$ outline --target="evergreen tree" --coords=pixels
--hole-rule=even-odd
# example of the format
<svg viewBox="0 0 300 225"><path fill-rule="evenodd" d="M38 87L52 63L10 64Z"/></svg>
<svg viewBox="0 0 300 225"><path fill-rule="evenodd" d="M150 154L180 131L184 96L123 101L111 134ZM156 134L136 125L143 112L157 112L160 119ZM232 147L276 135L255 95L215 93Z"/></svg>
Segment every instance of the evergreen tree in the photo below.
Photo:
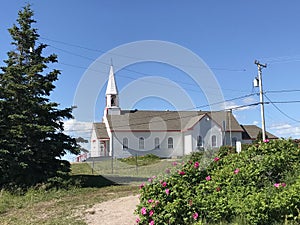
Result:
<svg viewBox="0 0 300 225"><path fill-rule="evenodd" d="M63 124L63 119L68 119L72 118L72 108L58 109L59 104L49 100L50 93L55 89L54 83L58 78L59 70L50 70L47 65L58 61L55 54L45 57L41 53L47 46L38 42L39 36L36 29L31 26L36 22L33 18L34 14L29 4L18 13L17 25L13 25L9 30L12 40L13 50L8 52L8 59L4 61L6 65L1 68L0 77L0 188L9 186L26 187L34 185L40 182L44 182L48 179L69 171L71 165L66 161L60 158L68 152L75 154L79 153L78 146L75 139L63 133L64 129Z"/></svg>

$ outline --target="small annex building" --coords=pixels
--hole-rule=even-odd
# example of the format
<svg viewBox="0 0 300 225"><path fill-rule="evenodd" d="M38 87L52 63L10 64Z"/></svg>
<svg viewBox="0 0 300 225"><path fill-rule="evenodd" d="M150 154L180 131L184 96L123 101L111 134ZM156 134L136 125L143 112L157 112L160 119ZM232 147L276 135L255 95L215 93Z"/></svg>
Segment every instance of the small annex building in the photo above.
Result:
<svg viewBox="0 0 300 225"><path fill-rule="evenodd" d="M250 143L256 139L257 135L261 129L254 125L240 125L232 113L233 112L215 111L164 111L142 110L122 110L119 105L119 98L118 91L113 70L113 66L110 66L109 78L106 91L106 105L102 122L93 123L91 138L91 144L90 157L104 157L109 156L121 158L139 155L154 154L163 157L175 157L185 155L195 151L217 148L223 145L235 145L237 141L244 143ZM278 138L269 133L266 133L270 139Z"/></svg>

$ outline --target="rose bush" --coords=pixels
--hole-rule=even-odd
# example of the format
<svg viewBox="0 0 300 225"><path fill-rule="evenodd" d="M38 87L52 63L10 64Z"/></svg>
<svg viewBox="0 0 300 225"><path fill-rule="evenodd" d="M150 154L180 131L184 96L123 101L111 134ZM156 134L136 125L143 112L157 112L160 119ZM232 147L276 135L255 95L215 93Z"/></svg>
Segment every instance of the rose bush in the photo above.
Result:
<svg viewBox="0 0 300 225"><path fill-rule="evenodd" d="M299 212L300 208L300 170L299 166L300 158L300 148L291 140L282 139L246 146L240 154L235 153L230 147L228 152L224 147L216 155L195 153L185 162L181 164L173 164L167 175L161 175L140 187L140 202L136 211L138 224L201 224L227 222L243 221L244 224L271 224L284 223L296 224L300 222Z"/></svg>

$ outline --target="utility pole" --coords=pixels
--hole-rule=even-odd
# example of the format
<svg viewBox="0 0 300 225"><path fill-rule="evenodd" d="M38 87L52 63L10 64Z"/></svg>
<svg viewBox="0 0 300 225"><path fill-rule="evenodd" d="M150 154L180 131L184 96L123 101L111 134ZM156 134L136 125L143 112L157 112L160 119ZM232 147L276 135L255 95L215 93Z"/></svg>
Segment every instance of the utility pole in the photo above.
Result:
<svg viewBox="0 0 300 225"><path fill-rule="evenodd" d="M262 129L262 138L264 142L266 139L265 119L264 110L264 100L263 93L262 76L262 68L266 68L267 66L266 64L262 64L257 60L256 59L254 63L257 65L258 69L258 78L259 86L260 92L259 90L260 96L261 113Z"/></svg>

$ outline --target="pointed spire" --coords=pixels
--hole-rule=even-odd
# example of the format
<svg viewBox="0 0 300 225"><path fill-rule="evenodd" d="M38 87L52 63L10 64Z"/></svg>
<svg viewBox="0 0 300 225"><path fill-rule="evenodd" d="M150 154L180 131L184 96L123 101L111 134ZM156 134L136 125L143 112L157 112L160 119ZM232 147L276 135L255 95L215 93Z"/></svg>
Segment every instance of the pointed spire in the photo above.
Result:
<svg viewBox="0 0 300 225"><path fill-rule="evenodd" d="M111 64L109 74L109 79L107 84L106 95L118 95L118 91L115 80L113 68L113 64L112 66Z"/></svg>

